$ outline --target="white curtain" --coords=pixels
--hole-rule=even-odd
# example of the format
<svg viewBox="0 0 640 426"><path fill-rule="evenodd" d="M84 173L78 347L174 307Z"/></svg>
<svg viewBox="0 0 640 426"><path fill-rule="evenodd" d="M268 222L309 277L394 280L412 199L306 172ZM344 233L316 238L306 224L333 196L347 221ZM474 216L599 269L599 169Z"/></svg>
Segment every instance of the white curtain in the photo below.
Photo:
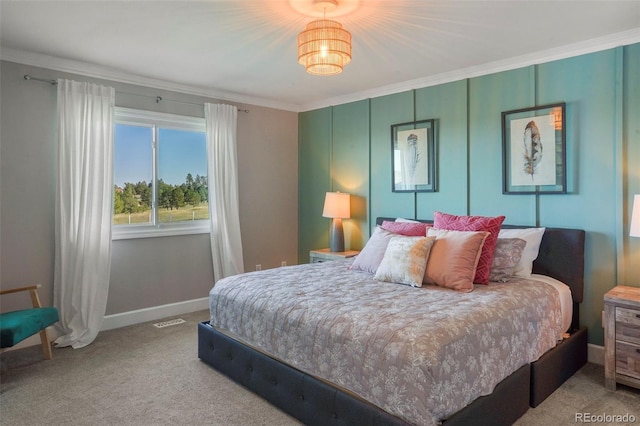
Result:
<svg viewBox="0 0 640 426"><path fill-rule="evenodd" d="M113 88L59 79L57 94L58 122L58 167L55 230L55 257L54 300L60 314L59 328L63 335L54 342L58 346L84 347L93 341L101 328L106 307L111 263L111 231L113 192L113 121L115 92Z"/></svg>
<svg viewBox="0 0 640 426"><path fill-rule="evenodd" d="M244 268L239 217L237 151L236 144L237 108L229 105L205 103L205 114L207 141L209 208L211 227L210 236L215 282L224 277L244 272Z"/></svg>

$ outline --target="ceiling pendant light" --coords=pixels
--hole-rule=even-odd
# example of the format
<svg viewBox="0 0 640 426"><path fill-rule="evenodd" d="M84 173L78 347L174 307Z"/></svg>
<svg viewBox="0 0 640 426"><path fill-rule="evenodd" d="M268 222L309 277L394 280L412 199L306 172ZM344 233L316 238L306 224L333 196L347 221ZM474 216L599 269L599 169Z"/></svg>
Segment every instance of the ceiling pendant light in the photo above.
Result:
<svg viewBox="0 0 640 426"><path fill-rule="evenodd" d="M298 62L303 65L309 74L318 75L333 75L341 73L343 69L351 60L351 34L338 22L326 19L323 15L323 19L311 21L298 36ZM336 0L313 0L314 8L323 10L326 15L326 10L334 10L338 4Z"/></svg>

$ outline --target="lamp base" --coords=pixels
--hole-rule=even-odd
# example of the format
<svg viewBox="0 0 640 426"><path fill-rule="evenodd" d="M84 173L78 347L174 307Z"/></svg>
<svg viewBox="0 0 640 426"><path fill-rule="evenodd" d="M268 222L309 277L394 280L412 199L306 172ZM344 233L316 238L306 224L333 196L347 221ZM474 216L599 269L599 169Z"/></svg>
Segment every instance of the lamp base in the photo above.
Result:
<svg viewBox="0 0 640 426"><path fill-rule="evenodd" d="M345 252L344 242L344 238L343 227L341 218L333 218L330 230L330 252Z"/></svg>

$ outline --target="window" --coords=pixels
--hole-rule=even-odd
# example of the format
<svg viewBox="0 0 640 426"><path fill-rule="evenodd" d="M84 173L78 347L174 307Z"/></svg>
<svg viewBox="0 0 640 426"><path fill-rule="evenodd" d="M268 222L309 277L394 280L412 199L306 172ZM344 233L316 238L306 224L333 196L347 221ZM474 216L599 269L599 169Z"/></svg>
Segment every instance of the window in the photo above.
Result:
<svg viewBox="0 0 640 426"><path fill-rule="evenodd" d="M114 190L113 239L188 234L209 232L209 224L206 137L204 119L121 108L116 108L114 136Z"/></svg>

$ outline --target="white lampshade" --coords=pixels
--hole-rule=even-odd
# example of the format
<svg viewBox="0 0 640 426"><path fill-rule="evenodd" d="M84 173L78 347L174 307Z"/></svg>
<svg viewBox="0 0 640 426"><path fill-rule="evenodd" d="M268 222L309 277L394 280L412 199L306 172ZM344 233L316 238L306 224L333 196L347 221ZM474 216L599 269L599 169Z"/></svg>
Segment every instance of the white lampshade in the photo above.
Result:
<svg viewBox="0 0 640 426"><path fill-rule="evenodd" d="M350 196L348 193L332 192L327 192L325 198L324 206L322 216L330 218L350 218Z"/></svg>
<svg viewBox="0 0 640 426"><path fill-rule="evenodd" d="M640 194L634 195L634 200L630 225L630 231L629 235L633 237L640 237Z"/></svg>

